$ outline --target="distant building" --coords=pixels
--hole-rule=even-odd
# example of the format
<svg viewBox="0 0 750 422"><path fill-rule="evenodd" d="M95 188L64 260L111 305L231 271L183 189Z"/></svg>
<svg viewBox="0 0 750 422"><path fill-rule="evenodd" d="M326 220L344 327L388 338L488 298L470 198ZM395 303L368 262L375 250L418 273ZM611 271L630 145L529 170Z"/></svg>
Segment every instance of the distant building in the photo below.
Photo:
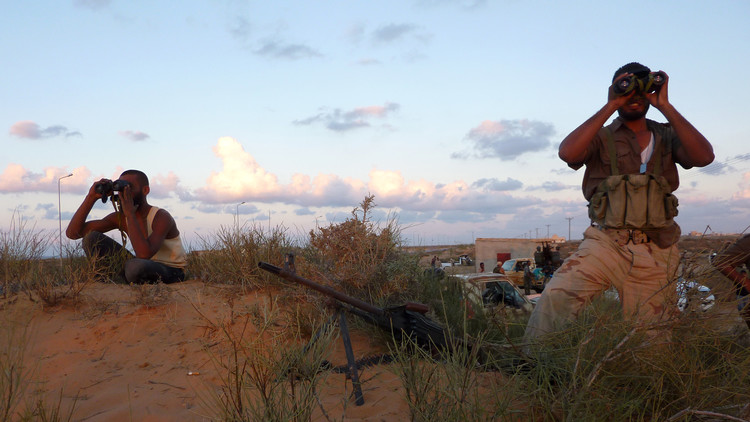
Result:
<svg viewBox="0 0 750 422"><path fill-rule="evenodd" d="M478 272L480 263L484 263L485 268L494 268L497 264L501 264L508 259L519 258L533 258L536 251L537 246L541 246L546 242L553 244L557 244L564 243L567 239L554 235L548 238L529 239L519 238L477 238L475 241L475 255L476 253L475 265Z"/></svg>

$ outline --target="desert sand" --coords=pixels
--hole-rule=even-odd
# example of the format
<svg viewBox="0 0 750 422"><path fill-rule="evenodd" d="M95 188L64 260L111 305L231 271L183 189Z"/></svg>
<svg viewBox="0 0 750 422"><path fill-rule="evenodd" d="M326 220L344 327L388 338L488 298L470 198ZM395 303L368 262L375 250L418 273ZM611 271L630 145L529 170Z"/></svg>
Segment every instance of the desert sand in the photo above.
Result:
<svg viewBox="0 0 750 422"><path fill-rule="evenodd" d="M236 295L231 287L207 285L197 279L167 286L131 286L97 282L85 288L76 302L49 307L22 294L3 300L0 304L16 321L28 322L30 338L27 364L34 368L33 383L25 395L27 401L39 393L47 403L56 403L62 396L60 409L64 411L74 405L73 421L208 421L212 415L209 404L220 390L221 375L213 358L227 351L226 338L214 324L229 323L245 310L266 306L278 292L262 291ZM319 398L325 413L318 407L313 416L313 420L341 420L396 421L409 419L409 412L400 380L389 365L376 365L364 369L362 376L365 404L357 407L351 397L352 386L344 374L329 372L325 374ZM354 329L351 334L356 359L384 352L383 346L371 341L371 335ZM330 346L330 360L335 366L347 363L341 339L336 339ZM256 332L250 328L244 335L251 336Z"/></svg>

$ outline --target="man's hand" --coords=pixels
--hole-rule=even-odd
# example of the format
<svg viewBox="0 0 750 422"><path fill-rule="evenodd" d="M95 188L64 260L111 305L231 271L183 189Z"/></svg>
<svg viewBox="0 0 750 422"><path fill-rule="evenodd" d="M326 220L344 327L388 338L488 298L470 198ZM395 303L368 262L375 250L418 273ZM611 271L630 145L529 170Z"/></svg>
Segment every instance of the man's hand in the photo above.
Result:
<svg viewBox="0 0 750 422"><path fill-rule="evenodd" d="M135 210L136 210L131 191L131 187L128 183L124 188L119 194L121 210L126 217L135 215Z"/></svg>
<svg viewBox="0 0 750 422"><path fill-rule="evenodd" d="M665 78L664 82L659 89L652 93L646 94L646 96L651 105L661 111L665 107L669 105L668 94L668 83L669 79L668 75L664 72Z"/></svg>
<svg viewBox="0 0 750 422"><path fill-rule="evenodd" d="M96 188L101 184L111 183L112 181L109 179L103 178L98 181L94 182L90 188L88 193L87 196L94 199L98 199L102 198L102 194L96 192Z"/></svg>
<svg viewBox="0 0 750 422"><path fill-rule="evenodd" d="M617 95L614 90L614 87L622 80L634 75L631 73L625 73L618 76L609 87L608 92L608 103L616 110L627 104L629 100L635 93L638 89L634 89L629 93L625 95Z"/></svg>

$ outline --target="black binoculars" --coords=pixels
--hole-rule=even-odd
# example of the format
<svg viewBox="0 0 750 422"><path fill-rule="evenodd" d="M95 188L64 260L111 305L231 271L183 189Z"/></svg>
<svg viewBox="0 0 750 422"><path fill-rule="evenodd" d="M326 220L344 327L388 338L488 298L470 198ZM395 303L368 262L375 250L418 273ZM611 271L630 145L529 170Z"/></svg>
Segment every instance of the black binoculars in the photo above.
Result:
<svg viewBox="0 0 750 422"><path fill-rule="evenodd" d="M616 81L613 86L613 90L616 95L621 96L627 95L634 91L644 93L652 93L658 91L666 81L667 77L666 73L659 71L657 72L651 72L647 74L634 74Z"/></svg>
<svg viewBox="0 0 750 422"><path fill-rule="evenodd" d="M124 180L119 179L114 181L108 181L97 184L95 188L95 192L102 195L102 202L106 202L108 196L112 196L115 201L114 192L122 192L126 186L130 185L130 183Z"/></svg>

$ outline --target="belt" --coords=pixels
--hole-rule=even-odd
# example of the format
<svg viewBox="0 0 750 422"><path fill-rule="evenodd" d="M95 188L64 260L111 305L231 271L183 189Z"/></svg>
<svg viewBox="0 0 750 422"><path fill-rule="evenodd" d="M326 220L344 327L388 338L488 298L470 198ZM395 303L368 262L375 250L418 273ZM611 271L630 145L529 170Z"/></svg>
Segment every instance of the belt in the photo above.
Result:
<svg viewBox="0 0 750 422"><path fill-rule="evenodd" d="M595 226L600 230L608 235L616 243L621 246L623 246L631 242L635 245L650 242L651 240L646 233L641 230L635 229L617 229L599 226Z"/></svg>

